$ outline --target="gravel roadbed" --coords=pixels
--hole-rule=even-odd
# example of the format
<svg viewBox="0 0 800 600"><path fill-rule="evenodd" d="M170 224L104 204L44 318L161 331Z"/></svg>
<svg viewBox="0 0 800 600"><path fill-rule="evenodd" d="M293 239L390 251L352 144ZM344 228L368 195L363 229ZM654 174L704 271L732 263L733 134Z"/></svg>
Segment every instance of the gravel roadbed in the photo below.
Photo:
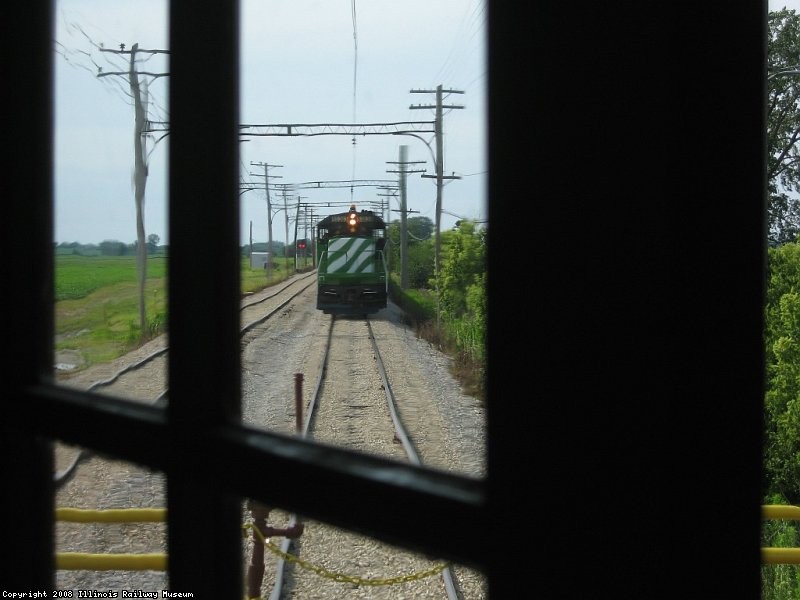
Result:
<svg viewBox="0 0 800 600"><path fill-rule="evenodd" d="M480 401L464 394L448 370L451 359L420 338L403 321L402 312L392 304L370 318L402 416L423 462L430 467L478 478L485 477L485 414ZM330 317L315 309L313 286L269 320L242 337L242 378L243 420L248 425L292 435L295 431L294 388L296 374L304 374L303 397L306 404L314 390ZM57 507L104 508L165 507L165 476L126 462L86 453L72 478L56 492ZM391 577L428 568L435 562L406 552L400 564L381 564L382 543L309 521L295 548L328 560L347 553L347 569L358 568L357 577ZM92 524L56 523L57 551L64 552L119 553L166 552L166 529L164 523ZM286 598L442 598L440 584L412 582L386 588L333 582L317 574L293 570ZM104 571L57 570L57 587L66 590L169 590L165 572L158 571ZM159 358L142 370L120 377L113 385L102 388L103 393L143 402L153 402L166 386L166 358ZM59 373L60 384L84 390L115 376L121 369L167 347L164 335L120 359L73 374ZM461 585L464 600L479 600L488 596L481 574L456 566L454 570ZM82 450L56 442L56 472L65 469ZM267 551L262 597L269 597L275 555ZM269 525L287 526L291 514L275 508L269 515ZM243 562L246 570L252 541L243 535ZM370 431L369 421L356 424L361 431ZM243 503L243 524L252 520ZM192 590L200 598L203 590ZM250 295L248 303L259 298ZM272 538L276 544L284 538Z"/></svg>

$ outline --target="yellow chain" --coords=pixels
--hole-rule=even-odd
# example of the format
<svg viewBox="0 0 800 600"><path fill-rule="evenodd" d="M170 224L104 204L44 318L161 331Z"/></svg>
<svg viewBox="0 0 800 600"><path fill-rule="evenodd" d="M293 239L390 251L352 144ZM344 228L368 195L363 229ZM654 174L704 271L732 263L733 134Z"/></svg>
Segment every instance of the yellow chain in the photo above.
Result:
<svg viewBox="0 0 800 600"><path fill-rule="evenodd" d="M448 567L449 563L437 565L427 570L411 574L388 578L367 579L333 572L320 566L314 565L294 555L284 552L270 541L265 538L260 530L251 523L243 525L243 530L252 529L263 544L275 554L283 559L296 564L319 575L338 582L352 583L359 585L376 586L391 585L418 580L438 574Z"/></svg>

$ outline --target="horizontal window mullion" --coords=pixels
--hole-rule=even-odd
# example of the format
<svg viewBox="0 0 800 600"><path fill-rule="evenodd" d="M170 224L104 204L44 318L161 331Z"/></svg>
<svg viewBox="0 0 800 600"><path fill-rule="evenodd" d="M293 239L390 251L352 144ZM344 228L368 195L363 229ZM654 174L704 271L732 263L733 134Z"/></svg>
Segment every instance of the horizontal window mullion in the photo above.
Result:
<svg viewBox="0 0 800 600"><path fill-rule="evenodd" d="M484 481L429 469L303 440L240 427L224 427L210 433L208 441L193 446L192 454L209 472L208 478L241 495L309 517L374 537L384 541L482 569L487 567L487 557L481 540L488 532L477 524L486 520L486 489Z"/></svg>
<svg viewBox="0 0 800 600"><path fill-rule="evenodd" d="M193 483L183 476L180 490L209 484L222 493L251 498L402 546L420 550L481 568L481 530L474 524L485 520L485 482L449 473L433 471L411 465L268 432L230 425L183 433L170 428L163 409L53 386L38 386L21 400L20 427L28 426L37 432L169 473L192 473Z"/></svg>
<svg viewBox="0 0 800 600"><path fill-rule="evenodd" d="M131 402L108 396L52 385L40 385L27 388L24 396L20 398L14 417L18 419L15 427L71 444L79 445L102 454L110 455L158 469L165 469L173 446L165 412L161 409L149 405Z"/></svg>

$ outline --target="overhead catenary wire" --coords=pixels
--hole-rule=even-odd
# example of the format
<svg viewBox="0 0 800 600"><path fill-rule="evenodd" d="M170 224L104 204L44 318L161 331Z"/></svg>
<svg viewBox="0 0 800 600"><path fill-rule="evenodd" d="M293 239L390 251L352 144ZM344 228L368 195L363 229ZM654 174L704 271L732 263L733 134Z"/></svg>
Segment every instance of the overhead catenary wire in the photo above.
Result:
<svg viewBox="0 0 800 600"><path fill-rule="evenodd" d="M353 107L352 122L357 123L357 77L358 55L357 23L356 8L356 4L355 0L351 0L351 13L353 33L354 54L353 75ZM352 136L352 170L351 179L355 181L356 169L356 137ZM352 186L350 192L351 202L353 202L353 197L354 191Z"/></svg>
<svg viewBox="0 0 800 600"><path fill-rule="evenodd" d="M480 36L484 35L486 25L485 4L484 0L472 0L465 8L453 39L449 53L430 82L432 88L436 83L446 80L455 80L461 64L478 49L482 46ZM480 76L473 78L469 85L463 87L466 91L476 81L485 76L485 72Z"/></svg>
<svg viewBox="0 0 800 600"><path fill-rule="evenodd" d="M362 105L370 114L374 105L378 106L374 92L364 90L365 103L360 102L360 83L367 75L372 88L371 63L382 56L375 51L382 51L384 34L382 21L375 27L371 23L376 14L371 7L358 7L355 0L350 0L352 49L348 51L348 41L344 37L347 25L342 6L338 7L339 18L335 20L338 31L331 29L331 33L340 40L339 47L340 54L336 53L337 64L331 63L331 68L339 71L337 87L344 82L344 90L338 89L346 94L348 71L351 79L351 117L354 122L369 115L362 112ZM458 80L466 80L474 88L482 86L486 78L486 73L466 72L467 63L472 64L479 53L478 46L480 42L481 24L485 25L486 0L470 0L451 11L450 31L443 30L443 35L430 39L435 43L424 64L423 77L429 77L431 72L438 72L443 75L432 80L445 83L445 87L466 87ZM66 11L62 10L63 16L58 28L59 36L56 45L62 42L75 50L59 49L59 62L73 73L80 70L95 78L100 67L104 71L122 71L128 68L118 55L100 52L104 49L118 48L125 34L114 37L120 32L112 33L95 26L96 17L85 19L73 10ZM169 122L168 107L165 102L164 89L153 83L148 98L148 120L145 131L148 146L147 157L157 158L164 145L155 143L166 140L151 124ZM124 79L115 77L103 77L96 79L104 84L103 93L116 95L129 104L133 103L132 97L126 88ZM358 141L363 132L353 130L347 132L351 137L351 179L356 179L362 171L370 166L372 156L367 156L365 166L361 167L358 158ZM148 65L160 64L157 57L139 51L136 55L136 62L143 70L145 61ZM455 144L456 135L450 139L443 133L443 142L445 151L449 150L448 144ZM350 203L363 202L363 194L358 194L362 200L355 199L355 188L350 190ZM241 145L246 154L260 145L256 143ZM381 35L381 44L373 45L372 36L376 33ZM366 140L367 145L382 143L373 137ZM344 107L342 103L337 103L336 113ZM367 25L366 31L358 21L364 22L365 17ZM423 135L428 144L432 144L433 139ZM250 141L261 142L253 134ZM332 160L327 160L325 167L334 164ZM156 67L150 67L149 71L158 71ZM297 135L293 127L290 134ZM415 177L412 187L418 184ZM460 197L457 201L462 202L466 198ZM129 45L133 38L126 39ZM457 85L450 86L448 80Z"/></svg>

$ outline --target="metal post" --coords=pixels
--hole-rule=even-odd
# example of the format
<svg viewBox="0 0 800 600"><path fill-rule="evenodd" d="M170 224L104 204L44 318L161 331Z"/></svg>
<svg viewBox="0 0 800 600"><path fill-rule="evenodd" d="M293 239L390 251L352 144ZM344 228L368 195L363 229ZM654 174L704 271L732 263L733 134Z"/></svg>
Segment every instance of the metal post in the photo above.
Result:
<svg viewBox="0 0 800 600"><path fill-rule="evenodd" d="M285 236L284 259L284 264L286 271L286 278L288 279L289 275L288 262L288 248L289 242L288 233L289 219L287 199L286 195L286 191L284 188L283 193L284 205L285 227Z"/></svg>
<svg viewBox="0 0 800 600"><path fill-rule="evenodd" d="M268 225L268 251L266 268L266 274L267 284L269 284L272 271L273 248L272 229L272 215L271 202L269 188L269 176L268 169L269 165L264 164L265 182L267 207Z"/></svg>
<svg viewBox="0 0 800 600"><path fill-rule="evenodd" d="M442 200L443 174L443 159L442 152L443 146L442 133L442 86L440 83L436 89L435 135L436 147L436 201L435 224L435 247L434 264L435 276L438 283L440 268L440 231ZM437 323L438 325L439 312L437 307Z"/></svg>
<svg viewBox="0 0 800 600"><path fill-rule="evenodd" d="M408 242L407 219L407 195L405 167L407 159L407 146L401 145L399 149L400 175L399 175L401 206L401 226L400 230L401 238L400 242L401 264L401 269L400 286L402 290L408 289Z"/></svg>
<svg viewBox="0 0 800 600"><path fill-rule="evenodd" d="M264 557L264 545L257 532L253 529L252 536L253 546L250 561L247 572L247 598L257 598L261 597L261 590L265 568ZM253 524L259 531L263 531L266 526L266 518L270 511L256 501L248 501L253 519Z"/></svg>
<svg viewBox="0 0 800 600"><path fill-rule="evenodd" d="M295 400L296 422L296 430L299 435L302 431L302 397L303 373L295 373Z"/></svg>

